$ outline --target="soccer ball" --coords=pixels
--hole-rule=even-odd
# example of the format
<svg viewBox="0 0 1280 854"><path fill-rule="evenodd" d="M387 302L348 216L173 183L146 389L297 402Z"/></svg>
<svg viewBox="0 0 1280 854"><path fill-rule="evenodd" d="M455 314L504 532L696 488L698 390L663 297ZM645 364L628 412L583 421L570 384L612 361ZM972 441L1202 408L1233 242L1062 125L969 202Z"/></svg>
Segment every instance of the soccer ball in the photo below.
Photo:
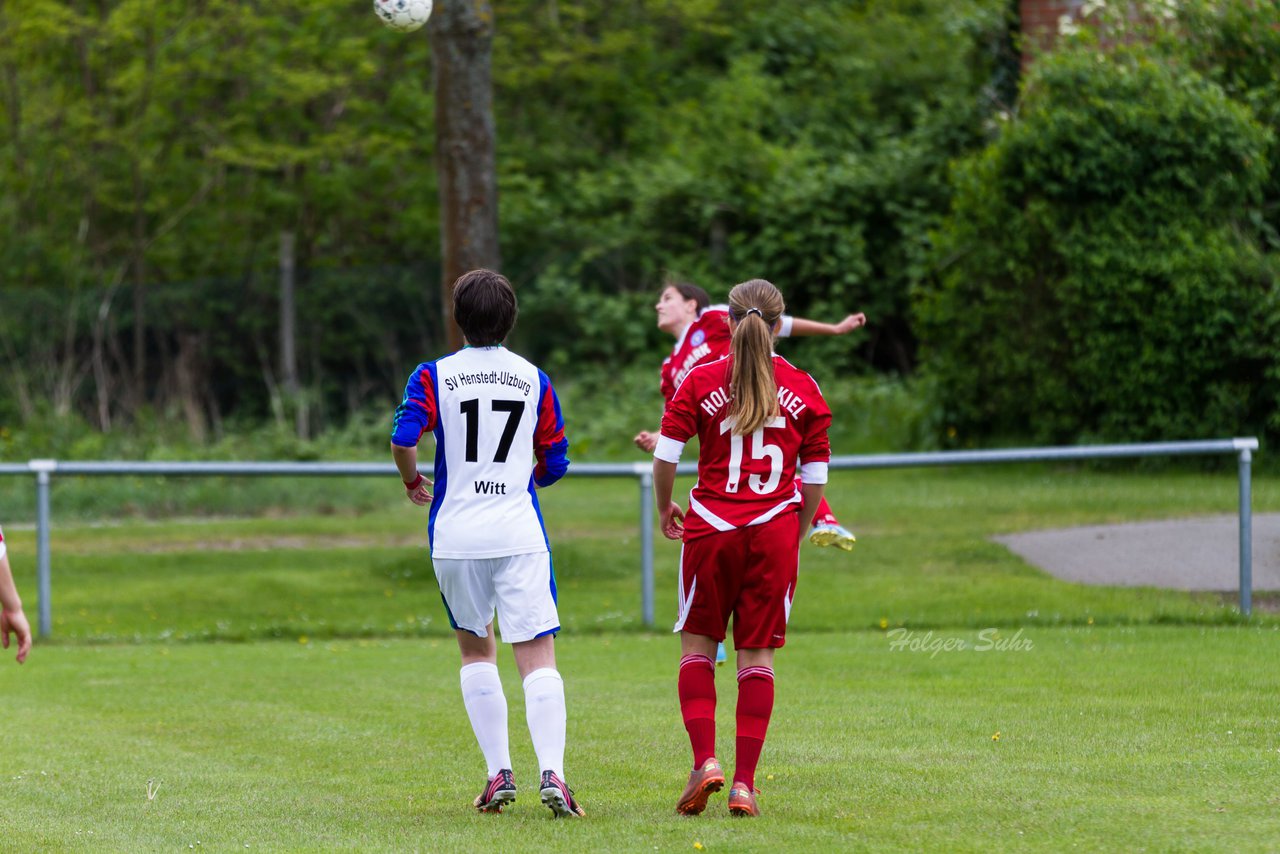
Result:
<svg viewBox="0 0 1280 854"><path fill-rule="evenodd" d="M375 13L388 28L403 32L409 32L419 29L427 22L433 7L432 0L372 0Z"/></svg>

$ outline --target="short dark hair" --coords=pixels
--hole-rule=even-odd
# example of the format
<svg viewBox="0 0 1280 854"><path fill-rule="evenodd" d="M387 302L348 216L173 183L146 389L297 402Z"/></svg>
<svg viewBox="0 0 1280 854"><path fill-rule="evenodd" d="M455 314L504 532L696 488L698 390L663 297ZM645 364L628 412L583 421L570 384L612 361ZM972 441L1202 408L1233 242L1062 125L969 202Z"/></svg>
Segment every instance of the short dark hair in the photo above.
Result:
<svg viewBox="0 0 1280 854"><path fill-rule="evenodd" d="M517 301L513 287L505 276L487 269L477 269L464 274L455 281L452 289L454 318L470 345L480 347L501 345L514 326L518 312Z"/></svg>

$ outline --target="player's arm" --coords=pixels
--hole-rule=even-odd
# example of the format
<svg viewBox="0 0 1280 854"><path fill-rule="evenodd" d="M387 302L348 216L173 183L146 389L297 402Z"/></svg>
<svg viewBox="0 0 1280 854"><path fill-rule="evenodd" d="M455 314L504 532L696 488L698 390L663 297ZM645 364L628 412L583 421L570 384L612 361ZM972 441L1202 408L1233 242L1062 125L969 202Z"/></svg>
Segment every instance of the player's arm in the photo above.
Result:
<svg viewBox="0 0 1280 854"><path fill-rule="evenodd" d="M565 475L570 464L567 454L568 444L565 434L563 417L558 397L547 375L539 369L540 394L534 440L534 450L536 462L533 477L536 488L542 488L552 485Z"/></svg>
<svg viewBox="0 0 1280 854"><path fill-rule="evenodd" d="M653 465L654 494L658 513L660 530L668 539L679 540L683 534L683 511L672 499L677 467L677 463L664 460L655 455Z"/></svg>
<svg viewBox="0 0 1280 854"><path fill-rule="evenodd" d="M864 313L848 314L844 319L834 324L821 322L803 318L783 316L779 332L779 337L789 337L833 336L847 334L865 325L866 317Z"/></svg>
<svg viewBox="0 0 1280 854"><path fill-rule="evenodd" d="M23 611L22 603L17 591L12 575L2 535L0 535L0 646L7 650L10 645L10 635L15 636L18 645L16 659L19 664L24 662L32 646L32 637L29 623Z"/></svg>
<svg viewBox="0 0 1280 854"><path fill-rule="evenodd" d="M659 517L660 530L669 540L682 538L684 512L672 498L677 467L686 443L697 431L697 413L695 397L690 382L685 382L678 388L665 409L659 434L655 442L653 470L655 500Z"/></svg>
<svg viewBox="0 0 1280 854"><path fill-rule="evenodd" d="M404 396L396 411L391 438L391 447L393 459L403 482L409 499L420 506L428 504L432 500L431 481L421 474L418 469L417 445L424 433L435 428L437 421L437 407L434 381L430 364L421 364L407 380Z"/></svg>
<svg viewBox="0 0 1280 854"><path fill-rule="evenodd" d="M660 433L659 431L642 430L633 438L633 442L641 451L652 454L656 447ZM670 360L669 358L663 361L663 367L660 373L660 390L664 401L670 401L674 395L676 389L667 369Z"/></svg>
<svg viewBox="0 0 1280 854"><path fill-rule="evenodd" d="M802 504L799 514L800 536L797 546L798 550L803 544L825 492L825 484L811 484L802 480L801 484Z"/></svg>

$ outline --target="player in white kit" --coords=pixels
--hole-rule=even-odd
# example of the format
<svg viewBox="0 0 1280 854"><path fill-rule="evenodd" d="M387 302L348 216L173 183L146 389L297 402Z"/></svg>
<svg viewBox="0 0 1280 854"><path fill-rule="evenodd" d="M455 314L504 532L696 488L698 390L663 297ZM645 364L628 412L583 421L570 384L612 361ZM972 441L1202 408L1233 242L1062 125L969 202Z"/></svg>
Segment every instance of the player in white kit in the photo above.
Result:
<svg viewBox="0 0 1280 854"><path fill-rule="evenodd" d="M554 636L560 628L550 550L535 491L562 478L569 464L559 401L545 372L501 346L517 319L516 296L507 278L488 270L475 270L460 277L453 286L453 312L468 344L463 350L418 366L409 378L392 434L392 454L412 502L430 507L428 530L434 569L461 654L461 684L465 707L488 767L488 783L473 805L482 812L499 812L517 796L508 744L507 706L497 668L493 625L495 609L503 641L512 644L526 699L527 722L541 770L540 797L556 816L584 815L564 780L563 762L566 722L563 683L555 665ZM433 481L418 473L416 444L428 430L436 438Z"/></svg>

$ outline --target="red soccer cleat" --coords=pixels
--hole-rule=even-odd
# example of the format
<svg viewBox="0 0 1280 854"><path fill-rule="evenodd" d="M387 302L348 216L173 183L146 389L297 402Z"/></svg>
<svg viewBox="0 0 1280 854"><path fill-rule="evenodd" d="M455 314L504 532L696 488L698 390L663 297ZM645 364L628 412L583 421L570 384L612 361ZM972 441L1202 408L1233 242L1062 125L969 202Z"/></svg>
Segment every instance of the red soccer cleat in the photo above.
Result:
<svg viewBox="0 0 1280 854"><path fill-rule="evenodd" d="M705 810L709 796L721 790L725 782L723 771L718 761L713 757L691 772L688 783L678 801L676 807L677 813L690 816L699 815Z"/></svg>
<svg viewBox="0 0 1280 854"><path fill-rule="evenodd" d="M736 784L731 788L728 798L728 807L731 815L741 817L757 817L761 814L756 797L756 793L744 785Z"/></svg>

